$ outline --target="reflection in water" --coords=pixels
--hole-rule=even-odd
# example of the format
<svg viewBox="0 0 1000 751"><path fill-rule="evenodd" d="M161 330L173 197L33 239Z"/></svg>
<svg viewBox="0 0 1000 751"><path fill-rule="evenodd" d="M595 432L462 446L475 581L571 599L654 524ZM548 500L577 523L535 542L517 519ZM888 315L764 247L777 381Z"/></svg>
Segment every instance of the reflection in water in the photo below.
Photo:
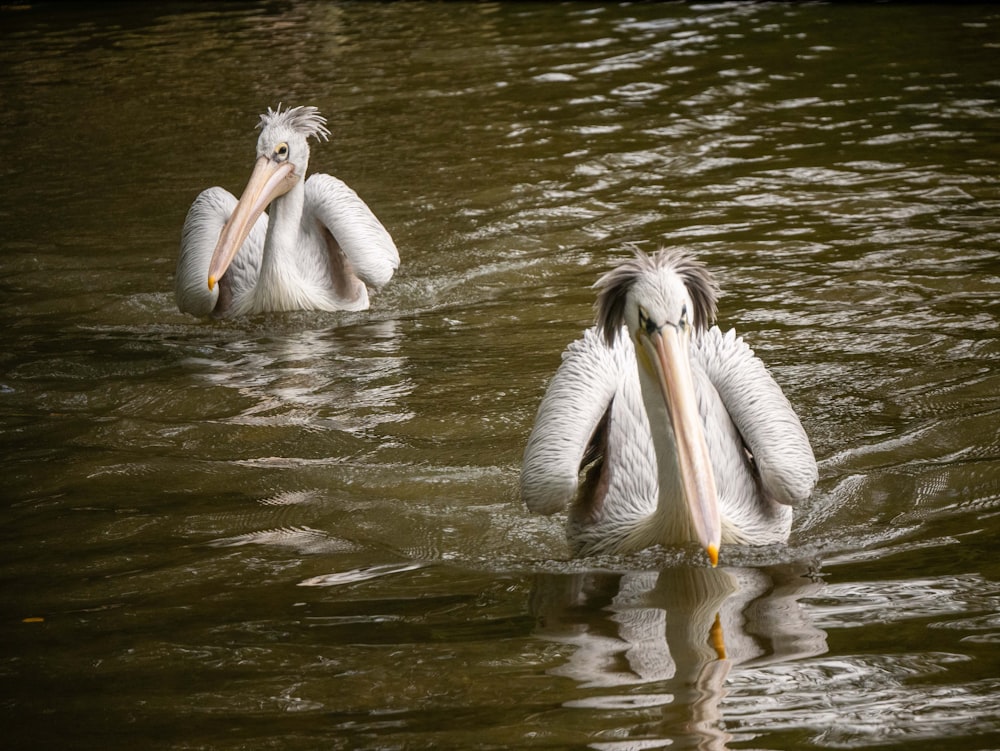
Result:
<svg viewBox="0 0 1000 751"><path fill-rule="evenodd" d="M227 422L242 425L299 426L308 430L330 429L351 432L369 430L381 423L405 420L410 416L400 409L400 402L412 389L412 383L405 377L406 360L399 352L398 323L392 319L366 325L363 332L371 352L369 356L359 357L356 350L348 348L329 330L306 330L289 332L275 339L231 342L221 357L189 359L188 364L198 371L194 375L212 385L234 390L246 403L238 414L225 418ZM351 379L344 379L344 370L350 370Z"/></svg>
<svg viewBox="0 0 1000 751"><path fill-rule="evenodd" d="M283 548L309 555L339 553L359 548L345 524L332 521L330 515L344 513L336 498L343 497L344 489L377 471L382 447L376 439L390 426L412 419L404 401L413 390L407 357L400 351L399 323L393 319L363 324L349 330L331 328L294 330L247 340L237 339L201 349L182 363L205 415L196 428L182 431L185 454L195 460L176 481L213 488L216 499L239 494L232 511L217 511L207 520L189 525L192 535L222 526L228 533L212 537L214 547L257 545Z"/></svg>
<svg viewBox="0 0 1000 751"><path fill-rule="evenodd" d="M549 673L573 679L583 689L621 688L621 693L589 692L585 698L571 700L566 706L601 710L660 707L662 719L627 729L629 737L686 739L693 748L722 749L728 740L721 704L729 671L738 666L755 667L812 657L826 652L826 633L813 626L798 600L816 594L821 587L802 563L768 568L716 568L676 566L660 570L628 573L539 574L532 597L532 611L539 621L538 636L573 647L567 661ZM618 748L616 743L600 743L594 748ZM643 687L641 694L625 687ZM631 741L620 747L636 748Z"/></svg>

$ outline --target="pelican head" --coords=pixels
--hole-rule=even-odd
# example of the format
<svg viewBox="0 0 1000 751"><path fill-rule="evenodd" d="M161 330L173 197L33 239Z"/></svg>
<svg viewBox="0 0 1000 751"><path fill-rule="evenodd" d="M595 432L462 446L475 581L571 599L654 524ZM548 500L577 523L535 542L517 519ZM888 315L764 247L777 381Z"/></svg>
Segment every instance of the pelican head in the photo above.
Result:
<svg viewBox="0 0 1000 751"><path fill-rule="evenodd" d="M259 217L274 200L287 193L305 178L310 153L308 143L310 137L326 140L329 135L325 120L313 106L302 106L281 110L280 103L277 109L262 114L258 126L261 131L257 144L257 158L252 174L231 216L223 228L209 265L208 286L211 290L229 267Z"/></svg>
<svg viewBox="0 0 1000 751"><path fill-rule="evenodd" d="M663 509L664 492L661 486L661 513L680 517L680 533L683 537L696 539L707 552L713 566L717 563L722 534L716 487L693 382L690 360L690 340L692 331L706 330L715 318L718 286L704 265L683 252L662 250L650 256L637 250L634 257L598 279L597 323L607 343L612 346L625 326L634 345L639 369L640 382L663 480L663 463L676 467L676 481L687 513L677 515L677 509Z"/></svg>

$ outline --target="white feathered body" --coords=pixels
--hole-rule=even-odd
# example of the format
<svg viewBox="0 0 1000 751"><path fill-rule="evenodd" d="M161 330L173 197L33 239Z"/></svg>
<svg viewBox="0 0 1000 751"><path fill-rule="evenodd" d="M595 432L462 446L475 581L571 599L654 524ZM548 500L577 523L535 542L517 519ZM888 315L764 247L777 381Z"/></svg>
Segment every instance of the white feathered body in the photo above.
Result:
<svg viewBox="0 0 1000 751"><path fill-rule="evenodd" d="M270 207L274 219L279 211L287 214L287 221L269 221L268 214L262 214L219 285L209 291L207 284L209 262L222 229L236 207L237 198L218 186L203 191L191 206L185 222L177 268L176 298L179 309L197 316L219 315L224 316L291 310L357 311L369 308L367 284L377 289L389 281L400 262L397 248L388 232L358 195L341 180L326 174L313 174ZM270 253L264 254L265 244L269 244ZM219 305L220 295L229 296ZM268 237L278 227L278 236Z"/></svg>
<svg viewBox="0 0 1000 751"><path fill-rule="evenodd" d="M549 515L570 506L567 535L575 554L636 551L655 544L678 544L691 540L680 511L685 504L660 498L660 472L670 469L659 467L642 396L634 346L625 328L610 347L594 327L568 347L542 401L525 452L521 478L521 496L530 510ZM781 389L742 338L714 326L691 337L690 356L694 385L718 492L723 543L760 545L787 541L791 526L793 505L808 497L817 479L816 463L805 431ZM596 441L604 462L593 469L581 486L581 462ZM653 419L667 419L664 412Z"/></svg>

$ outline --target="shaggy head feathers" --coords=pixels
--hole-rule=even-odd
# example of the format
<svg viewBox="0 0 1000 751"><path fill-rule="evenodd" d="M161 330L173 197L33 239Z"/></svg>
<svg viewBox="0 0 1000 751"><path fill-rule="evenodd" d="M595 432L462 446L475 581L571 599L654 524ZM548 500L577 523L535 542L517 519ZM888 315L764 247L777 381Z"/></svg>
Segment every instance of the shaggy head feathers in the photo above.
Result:
<svg viewBox="0 0 1000 751"><path fill-rule="evenodd" d="M599 291L595 307L598 328L609 346L613 344L626 320L626 308L630 294L640 282L647 284L652 283L667 289L671 282L679 278L691 302L691 325L696 331L705 330L713 323L716 315L719 292L718 284L705 265L683 250L663 249L649 255L635 248L635 255L599 278L594 285Z"/></svg>
<svg viewBox="0 0 1000 751"><path fill-rule="evenodd" d="M286 128L306 138L314 137L323 140L327 140L330 133L326 126L326 120L314 106L299 106L282 111L280 102L274 111L269 107L267 112L261 116L257 127L262 131L268 128Z"/></svg>

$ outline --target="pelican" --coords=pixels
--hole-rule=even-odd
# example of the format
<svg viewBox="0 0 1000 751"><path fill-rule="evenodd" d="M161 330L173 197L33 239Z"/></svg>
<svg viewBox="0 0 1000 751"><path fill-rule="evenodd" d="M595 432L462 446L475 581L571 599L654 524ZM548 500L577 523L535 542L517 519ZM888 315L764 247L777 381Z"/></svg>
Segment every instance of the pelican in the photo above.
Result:
<svg viewBox="0 0 1000 751"><path fill-rule="evenodd" d="M179 310L198 316L224 317L261 312L311 309L358 311L369 307L367 283L377 288L388 282L400 262L393 239L363 201L343 181L322 173L305 179L310 154L308 138L328 139L326 121L313 106L301 106L282 110L280 105L260 116L256 164L239 200L220 187L205 189L192 204L184 224L175 280L175 296Z"/></svg>
<svg viewBox="0 0 1000 751"><path fill-rule="evenodd" d="M716 566L721 544L764 545L788 541L794 505L808 498L818 478L817 467L807 435L782 390L743 339L714 325L719 289L707 267L683 251L660 250L651 256L637 250L635 255L597 280L596 324L567 348L542 400L525 451L520 481L522 498L531 511L549 515L570 506L566 535L575 554L630 553L652 546L697 542Z"/></svg>

